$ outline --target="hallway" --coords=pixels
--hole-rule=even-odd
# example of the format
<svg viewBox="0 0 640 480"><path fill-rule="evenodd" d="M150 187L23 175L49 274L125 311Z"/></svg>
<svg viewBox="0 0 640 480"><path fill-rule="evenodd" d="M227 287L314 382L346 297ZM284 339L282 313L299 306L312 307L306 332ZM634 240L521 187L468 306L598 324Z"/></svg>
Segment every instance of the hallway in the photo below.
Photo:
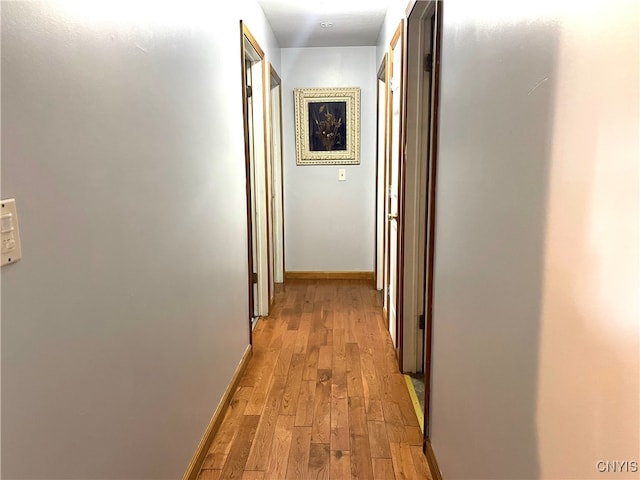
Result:
<svg viewBox="0 0 640 480"><path fill-rule="evenodd" d="M355 280L295 280L278 288L272 314L260 320L254 332L253 355L234 395L221 427L214 440L198 478L204 480L236 478L273 480L278 479L432 479L422 449L422 434L403 377L399 371L389 336L384 326L376 292L371 282Z"/></svg>

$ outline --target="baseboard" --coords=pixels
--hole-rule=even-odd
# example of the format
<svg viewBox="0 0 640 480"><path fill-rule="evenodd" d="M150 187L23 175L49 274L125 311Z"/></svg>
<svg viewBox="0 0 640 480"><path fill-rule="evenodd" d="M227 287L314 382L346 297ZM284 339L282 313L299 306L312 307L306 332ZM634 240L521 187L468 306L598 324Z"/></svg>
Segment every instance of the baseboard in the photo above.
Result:
<svg viewBox="0 0 640 480"><path fill-rule="evenodd" d="M252 346L248 345L242 358L225 392L216 409L184 475L182 480L197 480L201 467L210 448L214 438L219 429L232 397L245 370L252 355Z"/></svg>
<svg viewBox="0 0 640 480"><path fill-rule="evenodd" d="M285 273L285 280L302 279L332 279L355 280L366 280L375 281L374 272L362 271L290 271Z"/></svg>
<svg viewBox="0 0 640 480"><path fill-rule="evenodd" d="M426 449L425 453L428 464L434 480L443 480L442 474L440 470L430 441L427 439L426 445Z"/></svg>

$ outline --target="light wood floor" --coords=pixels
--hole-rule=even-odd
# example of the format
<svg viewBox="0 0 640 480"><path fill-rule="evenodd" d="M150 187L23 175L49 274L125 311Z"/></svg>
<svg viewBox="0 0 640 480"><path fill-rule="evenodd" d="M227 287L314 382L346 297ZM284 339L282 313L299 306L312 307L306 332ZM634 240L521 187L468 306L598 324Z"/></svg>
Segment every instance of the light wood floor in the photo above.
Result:
<svg viewBox="0 0 640 480"><path fill-rule="evenodd" d="M254 354L241 380L221 427L203 464L198 480L238 479L293 480L318 479L432 479L422 449L422 435L403 376L399 372L390 338L384 326L376 292L371 282L351 280L291 280L278 289L271 315L260 320L254 331Z"/></svg>

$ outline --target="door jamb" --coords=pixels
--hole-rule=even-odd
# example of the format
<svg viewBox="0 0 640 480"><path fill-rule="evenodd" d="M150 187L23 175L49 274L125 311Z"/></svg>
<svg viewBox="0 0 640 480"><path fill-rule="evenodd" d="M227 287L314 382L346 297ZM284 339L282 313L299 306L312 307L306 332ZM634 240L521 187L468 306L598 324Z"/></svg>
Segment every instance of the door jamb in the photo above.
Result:
<svg viewBox="0 0 640 480"><path fill-rule="evenodd" d="M242 92L242 103L244 134L245 166L246 182L247 229L248 251L248 267L247 271L248 275L249 329L249 343L253 344L252 320L255 313L254 308L253 277L253 271L254 261L252 247L254 228L252 220L251 203L252 199L250 170L251 166L251 153L249 147L249 130L247 80L245 65L245 60L247 56L245 45L245 39L250 43L261 60L262 74L264 80L264 52L242 20L240 20L240 41L241 49L240 53Z"/></svg>
<svg viewBox="0 0 640 480"><path fill-rule="evenodd" d="M384 316L387 317L386 308L386 264L385 259L387 248L386 237L386 195L385 190L387 186L388 150L387 142L388 118L388 73L387 69L388 61L388 53L385 52L377 72L376 83L377 87L376 136L377 141L376 150L376 205L375 228L376 233L375 250L376 253L374 273L376 281L376 288L378 283L378 276L382 274L382 287ZM382 251L378 242L378 228L382 228ZM380 101L381 91L380 81L384 86L384 96L382 106ZM380 132L380 114L384 115L383 126L384 124L384 131ZM381 164L382 166L382 193L379 188ZM378 264L382 259L382 272L378 272ZM380 195L382 198L382 207L380 210ZM382 141L382 159L380 154Z"/></svg>
<svg viewBox="0 0 640 480"><path fill-rule="evenodd" d="M431 442L430 422L431 408L431 368L432 364L433 312L434 270L435 251L437 200L437 174L439 147L438 143L440 107L441 68L442 48L443 8L443 0L427 0L434 3L432 42L433 61L432 65L431 92L430 138L427 186L427 213L426 256L427 264L425 272L426 279L425 286L424 374L425 380L423 450L435 480L441 480L442 478ZM416 4L419 0L410 0L405 13L408 18Z"/></svg>
<svg viewBox="0 0 640 480"><path fill-rule="evenodd" d="M283 154L282 105L282 82L281 78L276 71L271 63L269 63L269 93L271 92L273 83L276 85L279 93L278 98L278 102L279 116L278 120L279 126L279 135L280 139L279 146L279 158L280 166L279 191L275 193L280 196L278 214L282 227L280 232L282 245L282 264L283 280L284 282L285 260L284 215L284 179ZM269 112L271 115L271 96L269 96ZM275 268L275 245L274 248L274 266ZM273 171L272 174L272 183L271 188L273 188ZM271 120L269 133L271 134ZM272 213L275 217L275 212ZM275 272L273 274L275 278ZM269 151L273 154L271 150Z"/></svg>
<svg viewBox="0 0 640 480"><path fill-rule="evenodd" d="M400 102L398 156L399 165L398 186L397 254L396 291L395 303L396 307L396 340L397 344L396 353L400 371L403 372L403 313L402 300L403 296L404 258L403 238L404 224L404 187L405 177L404 173L406 133L405 129L406 121L406 36L405 19L402 19L398 25L389 45L389 57L391 70L395 60L392 52L400 40L401 57L397 60L401 62L400 86ZM389 245L391 232L388 228L388 236L387 245ZM389 309L387 308L386 322L389 323ZM387 260L387 269L390 270L390 256ZM389 154L389 170L391 167L391 154ZM392 142L389 142L389 152L392 147ZM388 120L391 122L391 113ZM391 175L388 170L387 175ZM387 89L389 92L390 84Z"/></svg>
<svg viewBox="0 0 640 480"><path fill-rule="evenodd" d="M432 99L431 140L428 211L428 224L427 245L428 251L427 286L425 298L425 414L424 451L430 453L435 461L431 448L430 439L431 385L433 314L434 269L436 233L437 173L439 149L440 89L441 81L442 38L443 16L443 1L436 1L435 11L433 56Z"/></svg>

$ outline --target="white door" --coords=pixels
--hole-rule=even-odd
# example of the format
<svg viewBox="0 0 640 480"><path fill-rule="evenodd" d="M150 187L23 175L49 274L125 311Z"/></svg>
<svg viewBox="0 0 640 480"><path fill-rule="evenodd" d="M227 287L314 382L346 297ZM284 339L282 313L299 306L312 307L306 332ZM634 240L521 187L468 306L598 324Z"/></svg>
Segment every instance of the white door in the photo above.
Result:
<svg viewBox="0 0 640 480"><path fill-rule="evenodd" d="M281 80L271 66L270 75L271 147L271 178L270 182L271 206L271 242L270 263L272 270L272 283L284 283L284 249L283 194L282 141L281 88Z"/></svg>
<svg viewBox="0 0 640 480"><path fill-rule="evenodd" d="M399 226L400 205L399 198L400 193L401 165L402 79L402 24L395 35L391 45L390 63L391 63L389 84L390 90L390 143L387 201L388 243L388 283L387 290L388 294L387 305L389 331L397 352L400 348L398 317L398 283L399 279L398 270Z"/></svg>

